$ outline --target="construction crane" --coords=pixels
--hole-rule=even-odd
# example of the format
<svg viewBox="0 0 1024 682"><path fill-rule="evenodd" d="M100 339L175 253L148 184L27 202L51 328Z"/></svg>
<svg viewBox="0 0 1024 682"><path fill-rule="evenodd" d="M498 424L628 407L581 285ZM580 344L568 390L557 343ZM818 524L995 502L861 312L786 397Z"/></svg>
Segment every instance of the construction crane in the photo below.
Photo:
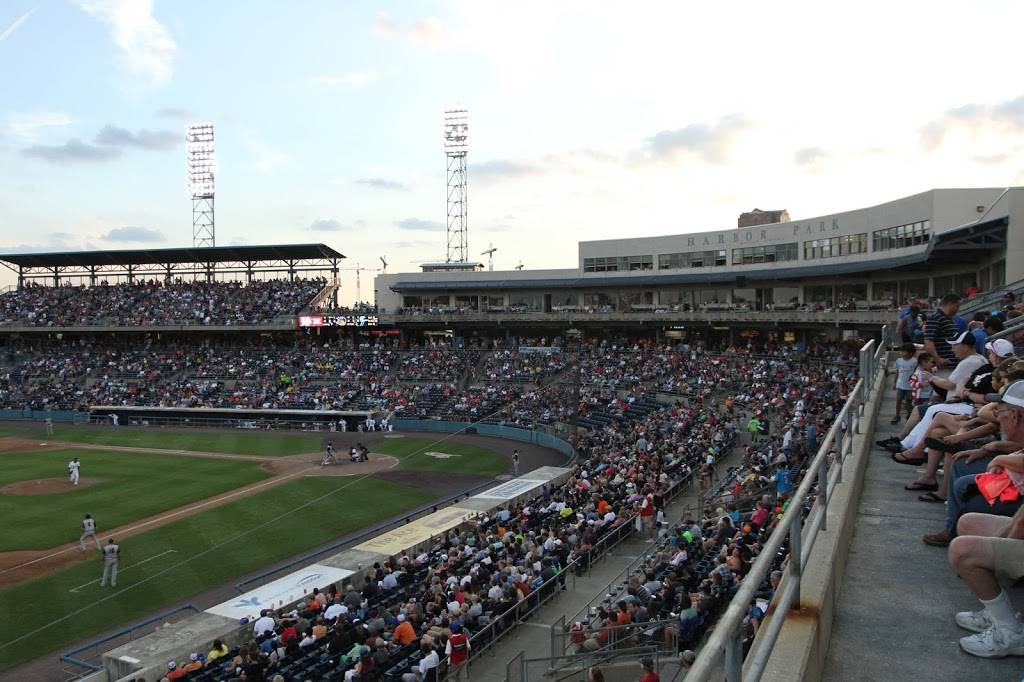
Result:
<svg viewBox="0 0 1024 682"><path fill-rule="evenodd" d="M368 272L381 272L381 268L362 268L358 261L355 268L338 268L342 271L354 271L356 274L356 287L357 303L362 303L361 290L361 272L365 271Z"/></svg>
<svg viewBox="0 0 1024 682"><path fill-rule="evenodd" d="M493 244L489 244L489 248L481 253L480 255L483 256L485 255L489 257L489 270L493 272L493 253L496 252L497 248L493 247Z"/></svg>

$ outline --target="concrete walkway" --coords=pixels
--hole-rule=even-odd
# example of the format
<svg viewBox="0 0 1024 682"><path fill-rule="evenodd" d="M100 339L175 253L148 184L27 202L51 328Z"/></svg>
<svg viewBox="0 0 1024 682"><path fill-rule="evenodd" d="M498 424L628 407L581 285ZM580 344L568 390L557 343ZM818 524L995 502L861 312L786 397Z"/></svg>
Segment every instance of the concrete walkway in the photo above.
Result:
<svg viewBox="0 0 1024 682"><path fill-rule="evenodd" d="M962 652L956 640L969 633L958 628L952 620L956 611L980 609L979 603L948 566L945 549L926 546L920 539L925 534L943 529L945 505L917 501L918 493L904 491L903 486L917 478L922 468L897 464L887 452L874 447L874 442L895 434L899 428L888 423L896 406L889 378L874 437L844 579L836 610L823 680L860 682L927 679L934 682L974 680L1018 682L1024 678L1024 656L995 660L980 659ZM1024 589L1017 588L1010 592L1015 604L1024 611Z"/></svg>

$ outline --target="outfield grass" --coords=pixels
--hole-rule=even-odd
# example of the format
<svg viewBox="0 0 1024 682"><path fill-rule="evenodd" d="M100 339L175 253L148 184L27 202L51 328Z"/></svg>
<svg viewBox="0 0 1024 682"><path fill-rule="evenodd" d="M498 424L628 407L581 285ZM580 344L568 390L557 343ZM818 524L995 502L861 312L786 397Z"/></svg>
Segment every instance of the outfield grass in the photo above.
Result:
<svg viewBox="0 0 1024 682"><path fill-rule="evenodd" d="M12 425L4 424L0 426L0 437L17 436L21 436L26 435L28 429L27 425L23 424Z"/></svg>
<svg viewBox="0 0 1024 682"><path fill-rule="evenodd" d="M0 623L12 626L0 629L0 669L5 669L149 613L178 604L190 596L369 525L430 501L435 496L425 491L371 478L354 484L345 477L309 477L296 480L125 540L121 545L122 557L117 589L98 587L98 580L102 572L101 558L94 550L95 559L54 572L39 579L0 591ZM232 540L238 533L257 526L331 491L340 491L300 512L293 513L239 540ZM191 557L197 557L144 584L140 582ZM133 568L134 564L170 550L175 552ZM227 543L203 555L196 555L220 543ZM14 644L14 637L34 633ZM114 595L111 599L97 604L97 600ZM68 590L85 585L78 593Z"/></svg>
<svg viewBox="0 0 1024 682"><path fill-rule="evenodd" d="M104 428L57 426L52 440L101 445L148 448L265 456L284 456L321 451L323 438L319 435L284 434L264 431L242 430L209 431L197 430L170 430L157 428L133 427Z"/></svg>
<svg viewBox="0 0 1024 682"><path fill-rule="evenodd" d="M82 516L89 512L96 518L99 532L143 518L267 478L272 474L261 470L259 461L231 460L197 457L68 449L33 453L7 453L0 456L0 487L21 481L49 478L66 478L66 463L75 456L81 459L83 476L99 480L96 484L59 494L18 496L0 494L0 515L4 529L0 536L0 551L50 548L78 538Z"/></svg>
<svg viewBox="0 0 1024 682"><path fill-rule="evenodd" d="M391 455L400 459L399 468L403 469L493 476L508 471L511 465L506 459L489 450L475 446L447 441L440 441L417 438L388 439L373 446L372 451ZM433 457L428 454L432 452L455 455L448 458Z"/></svg>

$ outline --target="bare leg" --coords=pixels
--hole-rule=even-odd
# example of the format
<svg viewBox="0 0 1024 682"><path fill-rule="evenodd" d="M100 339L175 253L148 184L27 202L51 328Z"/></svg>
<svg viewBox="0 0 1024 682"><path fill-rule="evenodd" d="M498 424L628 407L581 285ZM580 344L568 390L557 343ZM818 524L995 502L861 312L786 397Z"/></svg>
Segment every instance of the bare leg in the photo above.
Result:
<svg viewBox="0 0 1024 682"><path fill-rule="evenodd" d="M955 537L949 546L948 553L949 563L957 575L961 577L980 600L987 601L995 599L1001 591L993 570L994 560L991 542L985 537L968 535Z"/></svg>

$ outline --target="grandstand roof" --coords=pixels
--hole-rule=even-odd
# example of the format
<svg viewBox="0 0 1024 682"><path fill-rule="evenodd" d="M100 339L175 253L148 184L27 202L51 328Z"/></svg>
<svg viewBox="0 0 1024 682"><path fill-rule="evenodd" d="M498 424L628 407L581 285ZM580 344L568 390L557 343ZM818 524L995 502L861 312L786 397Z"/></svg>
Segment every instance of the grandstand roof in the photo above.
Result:
<svg viewBox="0 0 1024 682"><path fill-rule="evenodd" d="M327 245L322 244L302 244L176 248L84 251L0 254L0 261L27 268L47 268L103 266L118 266L171 263L211 263L285 260L341 259L346 257Z"/></svg>

